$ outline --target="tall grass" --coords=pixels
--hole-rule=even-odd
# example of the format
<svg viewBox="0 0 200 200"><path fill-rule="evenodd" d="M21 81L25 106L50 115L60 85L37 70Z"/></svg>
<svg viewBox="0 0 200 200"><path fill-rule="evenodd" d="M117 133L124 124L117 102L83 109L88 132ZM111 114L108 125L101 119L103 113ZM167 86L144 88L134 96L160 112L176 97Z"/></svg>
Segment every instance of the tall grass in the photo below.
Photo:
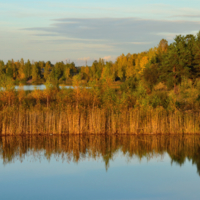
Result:
<svg viewBox="0 0 200 200"><path fill-rule="evenodd" d="M200 134L200 112L167 111L162 108L158 108L145 110L134 108L124 109L120 111L116 111L109 109L94 107L93 108L87 107L72 107L68 105L60 109L37 108L35 107L31 109L8 107L0 111L0 133L3 135L35 134L181 134L185 133L190 134Z"/></svg>

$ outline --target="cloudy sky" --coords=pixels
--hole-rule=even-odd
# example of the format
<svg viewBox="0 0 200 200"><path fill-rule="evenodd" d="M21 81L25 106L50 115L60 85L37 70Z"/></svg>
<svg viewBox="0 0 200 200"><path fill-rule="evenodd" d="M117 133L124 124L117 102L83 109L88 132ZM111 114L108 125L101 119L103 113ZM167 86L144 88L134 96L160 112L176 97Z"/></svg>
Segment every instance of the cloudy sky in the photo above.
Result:
<svg viewBox="0 0 200 200"><path fill-rule="evenodd" d="M152 47L156 46L163 37L171 43L176 34L196 34L200 29L200 0L142 0L138 1L130 0L103 0L99 1L89 0L56 0L17 0L0 0L0 60L6 61L9 59L17 60L22 58L36 61L40 60L56 62L57 61L73 61L78 65L83 65L87 61L89 65L93 60L101 58L108 60L114 60L119 54L135 53L147 50Z"/></svg>

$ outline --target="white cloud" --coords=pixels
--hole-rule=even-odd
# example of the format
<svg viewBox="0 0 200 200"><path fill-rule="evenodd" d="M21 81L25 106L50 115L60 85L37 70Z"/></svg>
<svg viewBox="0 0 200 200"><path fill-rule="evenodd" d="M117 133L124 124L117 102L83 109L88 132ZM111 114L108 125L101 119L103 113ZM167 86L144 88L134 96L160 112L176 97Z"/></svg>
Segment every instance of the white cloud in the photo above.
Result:
<svg viewBox="0 0 200 200"><path fill-rule="evenodd" d="M116 56L105 56L101 59L103 59L107 61L114 61L116 58Z"/></svg>
<svg viewBox="0 0 200 200"><path fill-rule="evenodd" d="M90 57L82 57L84 58L79 58L76 60L81 61L85 61L90 60Z"/></svg>

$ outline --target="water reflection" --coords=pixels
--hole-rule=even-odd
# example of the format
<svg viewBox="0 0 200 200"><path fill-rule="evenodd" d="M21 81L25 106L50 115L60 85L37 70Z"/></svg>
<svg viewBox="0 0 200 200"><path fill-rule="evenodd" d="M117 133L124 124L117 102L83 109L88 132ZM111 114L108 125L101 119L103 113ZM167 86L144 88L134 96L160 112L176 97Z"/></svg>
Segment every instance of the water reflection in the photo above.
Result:
<svg viewBox="0 0 200 200"><path fill-rule="evenodd" d="M0 137L0 156L4 164L14 162L19 159L23 162L27 154L32 155L36 159L43 155L44 155L46 159L51 160L51 157L54 156L64 161L77 163L81 160L88 158L94 158L92 159L103 158L107 170L109 167L109 163L120 150L129 160L136 156L140 159L145 158L149 160L158 155L163 155L167 152L171 159L171 163L175 163L181 166L187 159L197 166L197 171L200 176L200 136L189 135L183 136L176 135L172 136L153 136L149 135L141 136L134 136L126 135L128 136L118 135L114 136L98 135L79 135L57 136L42 136L39 135L35 136L10 136Z"/></svg>

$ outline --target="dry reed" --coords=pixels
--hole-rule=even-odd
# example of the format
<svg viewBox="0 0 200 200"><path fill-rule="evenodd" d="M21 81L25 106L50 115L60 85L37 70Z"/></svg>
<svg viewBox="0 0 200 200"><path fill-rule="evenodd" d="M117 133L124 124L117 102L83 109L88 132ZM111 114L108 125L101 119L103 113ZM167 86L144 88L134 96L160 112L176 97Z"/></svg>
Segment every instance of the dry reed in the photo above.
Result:
<svg viewBox="0 0 200 200"><path fill-rule="evenodd" d="M92 107L80 107L67 105L69 106L63 106L62 109L51 109L47 108L39 109L35 106L33 109L17 108L7 107L0 112L0 134L5 135L34 134L185 134L183 133L192 134L200 134L200 121L199 112L190 112L170 111L160 108L145 110L133 108L131 109L124 109L121 111L115 111L111 109Z"/></svg>

